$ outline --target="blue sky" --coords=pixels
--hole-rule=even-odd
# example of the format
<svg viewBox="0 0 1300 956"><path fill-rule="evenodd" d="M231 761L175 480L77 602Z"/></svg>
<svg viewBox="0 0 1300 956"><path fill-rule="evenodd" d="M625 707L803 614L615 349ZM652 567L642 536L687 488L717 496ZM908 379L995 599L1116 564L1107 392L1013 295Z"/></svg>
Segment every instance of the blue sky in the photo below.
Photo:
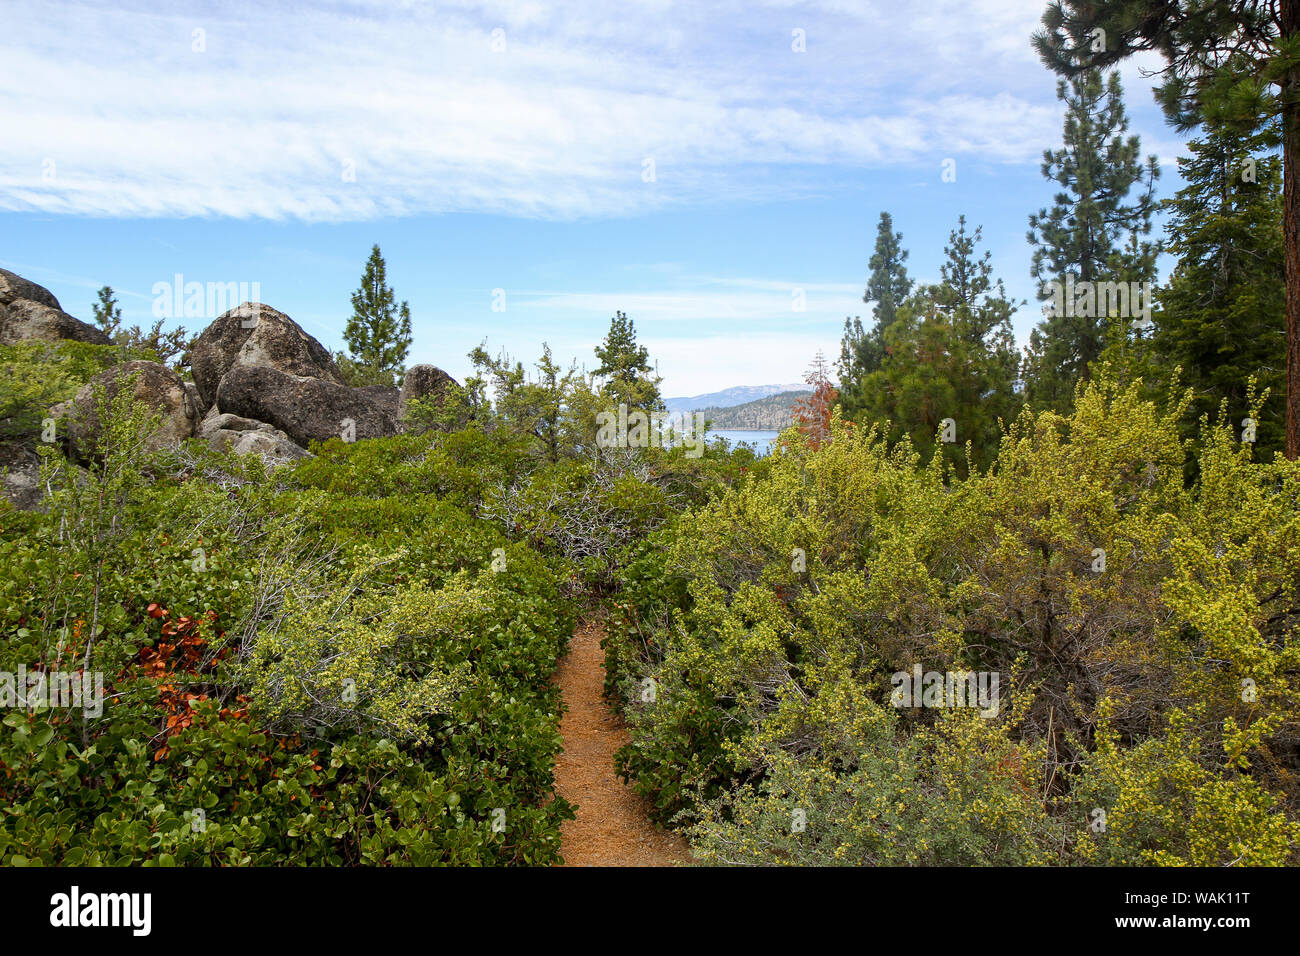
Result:
<svg viewBox="0 0 1300 956"><path fill-rule="evenodd" d="M981 226L997 272L1025 306L1015 320L1022 343L1040 315L1032 300L1025 218L1053 196L1039 171L1042 150L1060 144L1061 113L1054 82L1028 46L1043 6L1039 0L935 0L925 3L769 0L720 3L645 0L546 2L149 3L5 0L0 61L0 265L49 287L68 311L87 320L97 287L113 285L128 323L150 323L157 282L258 282L263 301L287 313L331 349L337 349L370 245L381 244L391 285L413 310L412 362L432 362L463 378L469 350L480 341L530 363L547 340L559 357L588 363L616 308L628 313L661 369L666 395L696 394L735 385L799 381L818 348L835 357L844 316L870 314L862 299L879 211L891 211L918 280L937 280L943 246L960 213ZM1140 70L1161 64L1139 59L1122 69L1132 129L1162 162L1161 197L1174 193L1180 139L1164 124ZM955 182L941 178L946 159L955 161ZM504 312L492 308L497 289L504 290Z"/></svg>

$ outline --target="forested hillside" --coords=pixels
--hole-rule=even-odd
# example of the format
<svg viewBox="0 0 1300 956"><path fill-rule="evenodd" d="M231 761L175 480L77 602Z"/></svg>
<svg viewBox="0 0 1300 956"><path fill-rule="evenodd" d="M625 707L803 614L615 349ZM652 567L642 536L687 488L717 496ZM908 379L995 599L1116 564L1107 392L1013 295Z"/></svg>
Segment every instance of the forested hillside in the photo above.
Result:
<svg viewBox="0 0 1300 956"><path fill-rule="evenodd" d="M796 402L812 395L807 391L789 391L727 408L708 407L699 410L716 430L782 430L795 424L793 408Z"/></svg>

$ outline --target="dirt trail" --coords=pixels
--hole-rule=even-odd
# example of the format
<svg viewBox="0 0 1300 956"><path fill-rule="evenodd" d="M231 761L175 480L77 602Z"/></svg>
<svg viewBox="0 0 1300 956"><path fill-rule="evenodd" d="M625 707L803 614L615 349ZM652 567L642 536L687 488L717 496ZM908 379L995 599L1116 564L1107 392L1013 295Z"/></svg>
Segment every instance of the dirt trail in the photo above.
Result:
<svg viewBox="0 0 1300 956"><path fill-rule="evenodd" d="M615 775L614 753L630 739L621 719L608 709L602 697L605 670L600 641L605 634L602 625L584 621L574 632L566 658L560 662L556 679L567 707L560 726L564 745L556 764L556 791L577 807L577 818L562 825L562 852L566 866L667 866L690 861L688 845L681 836L656 829L647 817L647 804Z"/></svg>

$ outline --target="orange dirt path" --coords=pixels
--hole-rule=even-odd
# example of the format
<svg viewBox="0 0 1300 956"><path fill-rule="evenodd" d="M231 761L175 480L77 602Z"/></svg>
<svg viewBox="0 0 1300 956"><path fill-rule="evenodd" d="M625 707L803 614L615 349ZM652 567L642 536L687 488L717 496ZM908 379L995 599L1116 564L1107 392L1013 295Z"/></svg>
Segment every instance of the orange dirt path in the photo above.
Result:
<svg viewBox="0 0 1300 956"><path fill-rule="evenodd" d="M614 753L630 739L621 719L608 709L602 697L605 669L600 641L605 634L602 625L586 621L577 627L565 658L560 663L556 677L566 708L560 726L564 746L556 761L556 793L577 806L576 819L562 823L562 854L566 866L669 866L690 861L688 844L680 835L656 829L647 816L647 804L616 776Z"/></svg>

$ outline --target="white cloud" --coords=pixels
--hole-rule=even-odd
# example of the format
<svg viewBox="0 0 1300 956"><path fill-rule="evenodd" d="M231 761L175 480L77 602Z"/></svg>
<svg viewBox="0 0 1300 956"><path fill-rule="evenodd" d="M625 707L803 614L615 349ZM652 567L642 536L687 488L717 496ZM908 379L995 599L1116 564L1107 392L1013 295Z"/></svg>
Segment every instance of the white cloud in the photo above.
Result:
<svg viewBox="0 0 1300 956"><path fill-rule="evenodd" d="M644 330L638 323L638 341L646 346L662 377L661 392L666 396L697 395L739 384L772 384L800 382L819 348L830 362L838 357L839 343L838 328L820 332L815 329L782 331L745 331L741 333L698 336L658 334L657 329ZM590 371L594 364L593 350L598 340L555 334L545 336L558 360L567 366L569 356L577 356L580 365ZM524 343L516 330L506 351L529 369L541 351L540 344ZM412 361L438 360L452 375L462 377L470 370L468 362L455 356L412 356ZM489 351L494 354L503 346L501 338L489 337Z"/></svg>
<svg viewBox="0 0 1300 956"><path fill-rule="evenodd" d="M614 16L606 3L503 2L294 4L291 11L245 1L200 14L155 14L146 3L8 1L0 39L0 124L16 133L0 141L0 210L121 217L199 215L340 221L453 210L562 218L629 214L687 202L813 194L828 164L852 167L938 162L943 156L1030 164L1059 131L1059 113L1026 40L1037 21L1036 5L942 0L919 13L911 4L846 2L685 4L658 0L622 0ZM789 36L794 27L807 31L807 53L792 53ZM655 159L656 182L641 181L645 158ZM505 51L491 51L494 28L504 29ZM194 30L203 30L204 52L194 52Z"/></svg>
<svg viewBox="0 0 1300 956"><path fill-rule="evenodd" d="M731 384L774 384L800 381L820 348L830 362L838 357L838 335L830 334L772 332L730 336L712 336L696 338L659 338L647 335L644 340L664 371L671 370L671 377L665 376L663 391L665 395L697 395Z"/></svg>
<svg viewBox="0 0 1300 956"><path fill-rule="evenodd" d="M763 384L800 381L819 348L832 360L836 358L845 314L864 313L860 285L847 283L803 282L764 278L705 276L683 273L667 263L659 271L674 272L670 287L662 290L568 291L509 290L506 312L492 314L473 325L472 334L487 340L489 352L503 350L530 367L545 340L566 364L571 355L590 370L594 349L615 311L623 310L634 320L639 338L664 376L663 391L668 395L698 394L737 383ZM440 358L454 375L467 373L469 364L444 354ZM794 311L792 289L804 290L805 311ZM433 360L434 355L412 355L412 361Z"/></svg>
<svg viewBox="0 0 1300 956"><path fill-rule="evenodd" d="M525 310L540 310L566 316L587 314L608 317L618 310L626 311L640 326L662 322L705 320L715 323L773 320L787 326L816 316L839 315L841 320L846 311L861 307L861 288L845 283L806 283L739 279L718 281L710 288L656 291L565 292L557 293L522 291L511 294L510 307Z"/></svg>

